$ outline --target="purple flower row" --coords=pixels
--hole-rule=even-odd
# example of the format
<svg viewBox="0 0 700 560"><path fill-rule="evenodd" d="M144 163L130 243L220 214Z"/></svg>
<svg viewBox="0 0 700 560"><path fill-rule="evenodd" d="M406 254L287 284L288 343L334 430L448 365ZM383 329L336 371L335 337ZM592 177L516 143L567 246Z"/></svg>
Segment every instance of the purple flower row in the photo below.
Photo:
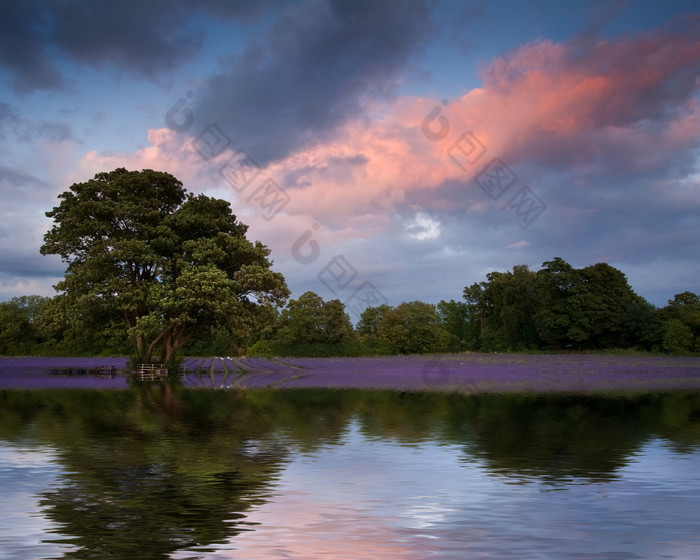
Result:
<svg viewBox="0 0 700 560"><path fill-rule="evenodd" d="M280 387L367 388L407 390L450 390L468 392L535 391L642 391L662 389L700 389L700 359L680 357L653 357L574 354L557 355L481 354L469 354L341 358L191 358L183 361L183 384L194 387ZM92 376L50 375L74 368L86 370L109 367L119 370L126 368L127 358L0 358L0 387L96 386L109 388L126 386L126 378L102 379Z"/></svg>

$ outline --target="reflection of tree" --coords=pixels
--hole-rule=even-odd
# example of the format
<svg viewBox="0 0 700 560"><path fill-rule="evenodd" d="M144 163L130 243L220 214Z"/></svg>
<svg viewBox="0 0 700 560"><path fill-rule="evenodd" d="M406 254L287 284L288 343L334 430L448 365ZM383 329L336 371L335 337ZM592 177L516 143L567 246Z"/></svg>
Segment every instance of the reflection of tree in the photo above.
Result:
<svg viewBox="0 0 700 560"><path fill-rule="evenodd" d="M341 443L351 421L357 421L363 435L414 445L428 441L463 446L467 461L480 461L488 472L556 481L575 476L590 480L608 480L649 438L662 437L681 451L700 445L700 393L682 392L622 397L602 397L563 395L458 395L385 391L331 390L187 391L174 386L153 385L127 391L100 392L92 391L0 392L0 438L12 440L27 436L58 449L58 459L66 470L59 487L43 492L41 504L47 517L56 523L62 543L75 547L64 558L166 558L175 550L224 543L247 527L244 518L251 505L265 500L271 484L291 449L309 452Z"/></svg>
<svg viewBox="0 0 700 560"><path fill-rule="evenodd" d="M615 472L627 463L630 456L652 437L662 435L676 441L700 443L700 394L689 392L631 396L533 395L489 395L453 398L444 436L451 441L462 442L469 457L485 462L487 470L508 475L533 477L555 480L577 477L593 480L604 480L615 476ZM667 411L670 405L675 410L685 410L671 425Z"/></svg>
<svg viewBox="0 0 700 560"><path fill-rule="evenodd" d="M43 493L41 503L47 517L59 525L61 534L73 536L60 542L76 548L64 558L167 558L170 553L181 548L224 542L244 528L240 522L251 505L264 499L265 492L285 457L284 449L269 438L272 425L248 404L244 396L233 392L175 392L170 388L153 387L137 392L110 392L86 394L82 392L52 396L47 394L36 425L49 428L44 434L60 449L59 460L67 471L59 487ZM245 443L251 440L263 442L263 452L253 453ZM70 418L66 433L52 428L65 417Z"/></svg>

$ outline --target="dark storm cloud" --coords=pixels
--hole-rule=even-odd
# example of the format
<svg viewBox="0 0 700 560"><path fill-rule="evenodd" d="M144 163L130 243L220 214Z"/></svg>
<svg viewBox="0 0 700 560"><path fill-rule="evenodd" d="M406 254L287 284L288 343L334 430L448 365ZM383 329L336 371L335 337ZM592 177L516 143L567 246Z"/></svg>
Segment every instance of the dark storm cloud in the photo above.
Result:
<svg viewBox="0 0 700 560"><path fill-rule="evenodd" d="M21 92L31 91L37 89L51 89L63 86L63 79L46 52L49 41L47 34L47 15L41 8L41 2L29 0L25 2L0 2L0 69L6 68L12 77L15 89Z"/></svg>
<svg viewBox="0 0 700 560"><path fill-rule="evenodd" d="M209 81L203 96L197 101L195 115L200 124L217 123L235 145L245 148L261 165L281 158L303 145L324 140L339 125L366 112L368 99L386 99L391 97L399 80L411 67L411 58L429 41L433 28L430 17L430 3L426 1L374 1L310 0L294 4L282 12L259 41L228 60L222 73Z"/></svg>
<svg viewBox="0 0 700 560"><path fill-rule="evenodd" d="M188 25L198 13L226 20L239 19L245 22L262 12L271 2L226 2L222 0L201 1L187 0L123 0L116 2L105 0L28 0L19 2L0 2L0 69L4 68L9 74L13 88L20 92L56 89L66 86L59 60L65 58L96 66L106 63L113 64L123 70L151 78L178 65L199 52L203 41L203 32Z"/></svg>

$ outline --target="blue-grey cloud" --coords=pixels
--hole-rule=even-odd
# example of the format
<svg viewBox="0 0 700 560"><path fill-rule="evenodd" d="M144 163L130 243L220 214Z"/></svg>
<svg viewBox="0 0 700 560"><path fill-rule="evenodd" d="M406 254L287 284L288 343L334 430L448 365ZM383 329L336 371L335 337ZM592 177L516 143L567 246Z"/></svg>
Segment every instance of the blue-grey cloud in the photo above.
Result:
<svg viewBox="0 0 700 560"><path fill-rule="evenodd" d="M20 2L0 2L0 70L4 69L13 88L20 92L66 88L67 82L61 68L62 58L95 67L110 63L121 70L150 78L154 78L173 69L200 52L204 39L204 31L192 23L199 14L218 19L248 21L261 14L272 5L281 3L272 0L260 2L209 0L196 1L190 0L123 0L116 2L105 0L24 0Z"/></svg>
<svg viewBox="0 0 700 560"><path fill-rule="evenodd" d="M64 122L50 122L40 121L36 122L30 119L18 116L14 108L9 104L4 102L0 102L0 140L5 140L9 133L13 138L13 140L21 142L31 142L42 139L51 142L61 142L69 140L76 140L71 126Z"/></svg>
<svg viewBox="0 0 700 560"><path fill-rule="evenodd" d="M305 145L325 140L340 125L353 118L366 114L368 100L386 100L392 96L399 81L410 69L413 58L429 41L433 27L429 1L415 0L408 2L393 0L381 1L308 0L291 5L285 9L259 40L241 52L233 54L225 64L220 74L209 80L205 92L196 101L195 117L200 126L216 122L236 146L242 147L262 165L282 158Z"/></svg>

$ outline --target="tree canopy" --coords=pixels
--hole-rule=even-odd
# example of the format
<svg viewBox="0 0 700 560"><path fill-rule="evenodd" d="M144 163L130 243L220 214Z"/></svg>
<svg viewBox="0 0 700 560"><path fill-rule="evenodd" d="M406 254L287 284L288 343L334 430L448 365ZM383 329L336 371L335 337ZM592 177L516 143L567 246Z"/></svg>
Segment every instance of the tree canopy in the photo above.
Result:
<svg viewBox="0 0 700 560"><path fill-rule="evenodd" d="M125 355L136 343L145 358L158 351L171 358L177 349L187 355L343 356L436 353L463 351L574 351L626 349L679 354L700 353L700 296L688 291L677 294L659 309L635 293L622 272L603 262L577 269L559 257L544 262L537 272L518 264L508 271L490 271L484 280L464 287L462 301L441 301L436 304L414 301L366 308L354 328L341 300L326 300L310 290L278 309L289 295L282 276L271 271L267 248L245 240L246 227L232 216L227 202L181 192L181 201L152 226L153 235L140 237L141 229L132 221L113 222L114 234L102 222L91 228L86 224L95 220L74 198L80 196L90 199L79 185L54 212L67 225L63 231L58 223L47 235L46 252L62 250L69 263L67 277L58 287L63 290L53 298L25 296L0 303L0 354L81 355ZM92 194L118 208L118 195ZM74 242L79 233L83 243Z"/></svg>
<svg viewBox="0 0 700 560"><path fill-rule="evenodd" d="M235 332L245 341L275 318L277 306L283 305L289 294L283 275L272 270L268 247L246 239L247 226L236 219L227 201L186 192L181 182L170 174L153 170L131 171L122 168L96 175L92 180L75 184L59 196L60 204L47 214L55 223L45 236L41 254L58 254L68 265L65 278L55 286L70 314L89 325L94 318L104 321L120 318L134 344L137 361L151 361L157 354L162 362L171 362L186 342L202 329L222 325Z"/></svg>

